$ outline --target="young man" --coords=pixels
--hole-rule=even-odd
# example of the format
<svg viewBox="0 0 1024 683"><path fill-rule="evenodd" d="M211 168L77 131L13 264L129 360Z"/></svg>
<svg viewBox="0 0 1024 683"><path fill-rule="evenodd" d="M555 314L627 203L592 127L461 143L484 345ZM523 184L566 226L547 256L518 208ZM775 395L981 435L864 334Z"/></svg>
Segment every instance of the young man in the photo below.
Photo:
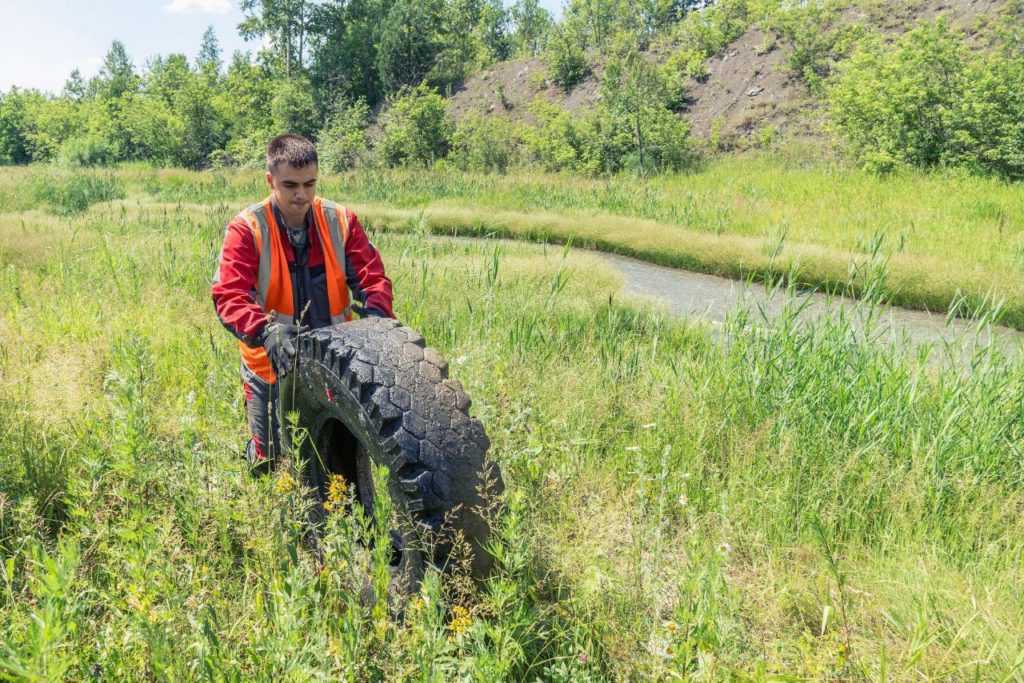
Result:
<svg viewBox="0 0 1024 683"><path fill-rule="evenodd" d="M381 259L354 214L342 206L316 196L318 157L312 142L298 135L280 135L269 142L266 179L272 193L264 200L245 209L229 222L212 287L213 302L221 323L238 338L242 357L241 370L251 437L245 450L250 465L266 471L268 462L279 455L278 378L290 372L296 350L295 339L299 332L352 320L353 310L363 316L393 317L392 288Z"/></svg>

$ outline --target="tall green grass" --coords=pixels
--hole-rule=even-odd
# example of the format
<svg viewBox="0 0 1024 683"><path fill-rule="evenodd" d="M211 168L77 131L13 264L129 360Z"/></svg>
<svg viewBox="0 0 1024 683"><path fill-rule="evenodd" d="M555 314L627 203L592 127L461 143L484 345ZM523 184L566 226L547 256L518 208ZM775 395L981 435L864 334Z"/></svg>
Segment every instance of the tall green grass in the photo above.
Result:
<svg viewBox="0 0 1024 683"><path fill-rule="evenodd" d="M1002 322L1024 329L1024 291L1017 284L1024 270L1024 197L1016 185L949 172L927 174L915 172L879 177L830 163L811 163L779 154L715 159L694 172L648 179L621 177L599 180L540 174L474 175L443 168L419 171L368 169L322 178L321 191L354 207L367 224L394 229L425 229L436 233L489 234L599 248L663 264L733 277L766 280L789 276L795 284L863 295L865 286L856 276L861 265L882 255L887 263L884 289L896 304L944 312L963 299L973 309L1002 300ZM109 178L142 200L168 204L241 206L267 193L259 173L200 173L128 167ZM75 200L53 199L55 210L121 196L116 186L109 195L76 191ZM16 189L34 183L39 171L8 171L16 196L34 196ZM100 175L74 175L74 183L94 182ZM12 211L27 208L23 203L6 202Z"/></svg>
<svg viewBox="0 0 1024 683"><path fill-rule="evenodd" d="M251 481L239 458L245 436L234 343L215 320L207 291L226 222L240 206L223 195L258 184L230 176L204 205L203 175L168 174L166 195L142 194L127 172L128 198L68 219L37 213L0 215L0 246L8 256L0 290L0 669L12 678L136 679L565 680L800 677L832 680L1021 679L1024 663L1024 567L1024 361L965 344L924 350L911 344L880 346L841 315L809 323L792 308L767 328L754 311L737 310L721 335L621 298L616 277L588 255L540 246L450 242L420 232L372 234L395 282L397 314L443 352L474 400L510 489L492 546L500 570L479 592L431 574L402 622L360 600L367 584L379 593L366 549L374 532L357 517L334 517L324 566L303 545L302 498L282 471L266 481Z"/></svg>

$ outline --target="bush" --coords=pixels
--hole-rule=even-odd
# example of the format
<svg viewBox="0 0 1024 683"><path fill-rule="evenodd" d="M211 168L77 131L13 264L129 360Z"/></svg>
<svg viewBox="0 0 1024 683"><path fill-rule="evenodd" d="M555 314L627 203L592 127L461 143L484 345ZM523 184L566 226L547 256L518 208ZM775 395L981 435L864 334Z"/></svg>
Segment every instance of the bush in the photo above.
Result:
<svg viewBox="0 0 1024 683"><path fill-rule="evenodd" d="M548 43L548 48L543 57L548 69L550 80L565 91L569 91L583 80L589 70L585 55L572 35L563 28L554 32Z"/></svg>
<svg viewBox="0 0 1024 683"><path fill-rule="evenodd" d="M317 145L320 168L326 172L333 173L351 169L365 161L368 155L368 142L367 131L370 121L370 110L365 100L360 99L343 110L324 127L317 136Z"/></svg>
<svg viewBox="0 0 1024 683"><path fill-rule="evenodd" d="M278 134L291 133L311 137L316 130L317 113L312 94L312 88L307 80L303 78L292 78L279 85L276 89L270 107L273 124Z"/></svg>
<svg viewBox="0 0 1024 683"><path fill-rule="evenodd" d="M429 165L447 155L453 132L453 124L447 112L443 98L430 88L422 85L414 89L403 88L380 118L382 131L376 145L380 158L385 164L392 166L407 164Z"/></svg>
<svg viewBox="0 0 1024 683"><path fill-rule="evenodd" d="M568 170L582 171L586 154L588 127L583 118L574 118L569 112L539 96L529 106L529 111L537 121L537 126L529 130L526 137L527 149L534 160L547 170L554 171Z"/></svg>
<svg viewBox="0 0 1024 683"><path fill-rule="evenodd" d="M520 160L523 143L523 134L520 127L504 116L486 116L476 112L465 117L458 125L452 139L453 159L456 165L463 170L495 172L503 173Z"/></svg>
<svg viewBox="0 0 1024 683"><path fill-rule="evenodd" d="M101 174L94 172L67 172L43 171L30 176L25 180L29 194L37 204L47 205L54 213L61 215L72 215L84 212L88 207L96 203L125 198L125 188L121 179L108 173Z"/></svg>
<svg viewBox="0 0 1024 683"><path fill-rule="evenodd" d="M843 63L827 92L832 124L849 146L851 152L867 168L882 172L901 166L959 166L1016 179L1024 178L1024 95L1018 87L1024 77L1024 58L1013 52L982 54L969 51L961 34L953 33L942 20L908 32L898 40L895 49L887 49L880 39L865 41L849 60Z"/></svg>
<svg viewBox="0 0 1024 683"><path fill-rule="evenodd" d="M568 171L590 175L610 174L625 170L639 173L671 171L683 168L689 163L691 156L687 125L674 113L664 108L652 107L643 109L642 139L636 137L635 114L608 106L604 103L592 110L572 113L539 98L529 106L539 125L526 134L527 149L534 160L549 171Z"/></svg>
<svg viewBox="0 0 1024 683"><path fill-rule="evenodd" d="M866 30L863 26L840 22L835 26L838 13L836 3L831 0L815 0L806 4L798 5L774 12L762 22L763 29L782 35L790 44L792 49L787 59L789 69L808 84L813 91L820 94L828 78L834 70L838 62L847 56L866 35Z"/></svg>
<svg viewBox="0 0 1024 683"><path fill-rule="evenodd" d="M58 161L61 165L69 167L111 166L118 160L119 150L114 143L102 136L95 134L88 134L83 136L68 139L62 144L58 153Z"/></svg>

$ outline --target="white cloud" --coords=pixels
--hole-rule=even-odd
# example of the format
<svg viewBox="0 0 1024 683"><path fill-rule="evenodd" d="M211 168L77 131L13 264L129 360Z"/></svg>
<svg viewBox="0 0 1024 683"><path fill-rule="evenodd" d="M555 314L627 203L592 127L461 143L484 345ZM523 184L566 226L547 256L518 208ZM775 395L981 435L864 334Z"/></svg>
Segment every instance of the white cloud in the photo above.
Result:
<svg viewBox="0 0 1024 683"><path fill-rule="evenodd" d="M171 2L163 7L164 11L171 13L194 13L227 14L232 10L232 4L231 0L171 0Z"/></svg>

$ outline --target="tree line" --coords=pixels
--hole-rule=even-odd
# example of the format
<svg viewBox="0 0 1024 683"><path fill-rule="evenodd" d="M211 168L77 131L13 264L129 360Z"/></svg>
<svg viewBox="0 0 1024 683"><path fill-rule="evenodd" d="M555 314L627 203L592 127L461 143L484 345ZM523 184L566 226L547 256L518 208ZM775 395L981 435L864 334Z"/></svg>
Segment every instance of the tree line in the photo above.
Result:
<svg viewBox="0 0 1024 683"><path fill-rule="evenodd" d="M179 53L154 57L139 69L118 40L112 44L97 75L87 79L76 69L58 94L13 88L0 96L0 163L55 161L76 165L97 165L136 160L192 168L258 162L266 139L284 130L303 134L329 146L328 155L340 167L368 160L366 132L377 111L396 111L381 122L392 135L383 140L372 160L393 163L429 161L498 133L476 119L456 137L453 122L411 132L437 103L431 95L442 95L485 66L514 57L543 57L551 66L550 79L569 89L587 68L583 53L615 44L625 63L637 64L637 54L649 46L652 36L686 14L687 0L571 0L560 23L535 0L517 0L508 7L500 0L241 0L245 18L238 27L241 35L265 46L255 53L237 52L225 62L212 28L206 31L196 60ZM605 109L636 137L647 118L665 124L672 100L658 74L645 67L637 79L620 71L608 87L630 81L633 109L621 95ZM582 129L564 137L561 163L548 153L547 166L571 167L567 154L593 168L615 170L623 160L609 160L609 151L582 150ZM503 153L480 164L492 168L520 158L530 132L517 127ZM659 155L654 139L645 151L641 132L635 153L648 159L675 158L680 154ZM666 145L685 145L686 127L676 120ZM531 150L551 144L534 141ZM504 120L491 128L510 128Z"/></svg>
<svg viewBox="0 0 1024 683"><path fill-rule="evenodd" d="M87 79L74 70L59 94L14 88L0 95L0 163L57 162L70 165L104 165L126 161L199 168L222 165L259 165L267 139L288 130L316 140L328 171L368 164L390 165L448 163L470 170L499 171L522 164L596 175L628 171L643 173L680 169L692 162L695 148L684 119L687 83L708 78L707 62L753 25L763 30L766 51L785 46L790 74L804 83L830 117L825 130L852 159L874 170L955 165L1016 179L1024 176L1024 90L1024 3L1014 0L992 21L983 46L939 20L897 37L841 19L851 0L566 0L560 20L531 0L345 0L242 0L241 35L264 46L255 52L236 52L225 62L213 30L208 28L194 61L182 54L158 55L139 68L115 40L96 75ZM531 75L569 91L589 74L598 74L599 102L587 110L568 112L540 96L515 119L503 111L470 113L453 120L443 98L474 72L513 57L540 57L545 67ZM772 132L754 131L749 139L771 144ZM712 136L709 148L728 147Z"/></svg>

